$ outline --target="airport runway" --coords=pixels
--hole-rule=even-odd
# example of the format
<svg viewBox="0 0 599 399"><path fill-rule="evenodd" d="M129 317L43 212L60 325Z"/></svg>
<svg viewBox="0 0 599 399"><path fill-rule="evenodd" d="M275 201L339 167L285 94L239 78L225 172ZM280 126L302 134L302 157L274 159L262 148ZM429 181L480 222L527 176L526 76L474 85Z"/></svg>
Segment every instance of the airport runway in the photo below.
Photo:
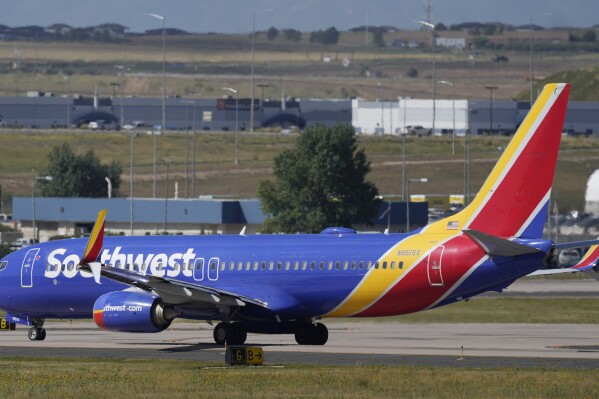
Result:
<svg viewBox="0 0 599 399"><path fill-rule="evenodd" d="M265 335L249 334L247 344L263 346L267 365L304 363L338 365L369 364L395 364L462 367L516 367L599 368L599 326L591 325L548 324L407 324L395 322L360 321L352 322L327 322L330 333L329 342L324 346L298 346L291 335ZM45 341L31 342L26 337L27 329L22 327L12 332L0 331L0 356L51 357L122 358L154 359L163 358L224 362L224 348L213 344L211 327L204 323L176 322L169 330L156 334L135 334L106 332L98 329L92 322L76 322L71 327L68 322L46 323L48 335Z"/></svg>
<svg viewBox="0 0 599 399"><path fill-rule="evenodd" d="M365 364L395 364L460 367L532 367L599 368L599 325L577 324L413 324L372 319L348 320L324 320L330 331L328 343L324 346L298 346L292 335L268 335L248 334L247 344L263 346L267 365L302 363L340 365ZM97 328L92 321L46 323L47 337L45 341L28 341L26 326L17 326L17 331L0 331L0 356L117 358L157 359L162 358L197 360L224 363L224 348L213 344L212 327L202 322L176 321L167 331L155 334L137 334L106 332ZM566 296L583 297L599 296L599 282L592 280L536 280L526 279L515 282L501 296L544 297Z"/></svg>

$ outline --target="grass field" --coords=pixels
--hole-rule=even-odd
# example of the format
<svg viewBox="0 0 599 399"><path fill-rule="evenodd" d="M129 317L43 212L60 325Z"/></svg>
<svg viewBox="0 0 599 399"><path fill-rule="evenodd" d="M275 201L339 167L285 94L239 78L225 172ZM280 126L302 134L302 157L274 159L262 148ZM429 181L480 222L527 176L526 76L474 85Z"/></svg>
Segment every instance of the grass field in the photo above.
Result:
<svg viewBox="0 0 599 399"><path fill-rule="evenodd" d="M232 196L240 198L255 197L259 180L272 178L272 158L295 143L296 136L272 134L240 134L240 165L234 165L234 135L230 133L203 133L196 134L196 195ZM0 135L0 179L4 204L9 207L11 196L31 196L31 177L42 172L47 164L47 156L52 147L67 141L76 154L92 150L104 162L119 161L123 167L121 194L129 196L130 137L125 133L93 133L89 132L47 133L3 130ZM455 157L451 155L450 139L441 137L421 138L407 138L406 143L407 165L406 173L408 177L429 177L429 183L414 187L412 194L446 194L463 192L463 140L458 138ZM583 208L587 180L593 171L599 168L599 140L594 139L565 137L562 141L553 194L557 196L561 212ZM400 194L402 169L401 154L401 139L397 137L361 137L357 138L372 163L372 171L368 178L376 184L381 194ZM180 198L184 198L186 181L191 196L192 154L189 150L191 137L175 133L157 137L159 159L173 159L170 180L178 182ZM498 147L506 147L509 137L473 137L472 145L471 188L473 193L481 186L500 154ZM139 196L151 196L153 180L153 138L143 134L134 140L134 195ZM158 164L157 196L164 196L165 166Z"/></svg>
<svg viewBox="0 0 599 399"><path fill-rule="evenodd" d="M63 359L41 359L3 358L0 362L0 391L8 398L104 398L108 397L147 398L167 397L172 398L200 397L205 398L239 397L258 398L431 398L482 397L505 398L594 398L599 390L599 370L526 369L513 368L501 369L436 368L430 367L353 365L349 366L308 366L213 368L202 362L164 360L153 362L139 360Z"/></svg>

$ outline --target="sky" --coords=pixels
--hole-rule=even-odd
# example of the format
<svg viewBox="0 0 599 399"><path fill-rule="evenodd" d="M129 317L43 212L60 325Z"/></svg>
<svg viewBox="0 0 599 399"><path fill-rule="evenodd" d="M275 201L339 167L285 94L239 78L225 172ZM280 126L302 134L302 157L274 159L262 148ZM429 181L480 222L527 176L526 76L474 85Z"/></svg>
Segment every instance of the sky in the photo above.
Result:
<svg viewBox="0 0 599 399"><path fill-rule="evenodd" d="M414 21L425 18L424 6L425 0L167 0L0 0L0 24L11 26L37 25L48 26L57 23L65 23L77 27L82 27L114 22L129 27L130 31L138 32L161 27L161 22L142 13L155 13L165 16L167 27L177 28L192 32L243 33L251 32L255 11L257 30L264 30L271 26L281 29L291 28L303 31L312 31L335 26L339 31L364 25L367 18L369 26L390 25L403 29L414 29L418 27ZM599 0L430 0L433 6L432 19L435 23L442 22L447 25L464 22L500 22L516 25L526 25L533 16L535 24L547 27L565 26L576 27L589 27L599 23ZM275 11L260 12L268 8Z"/></svg>

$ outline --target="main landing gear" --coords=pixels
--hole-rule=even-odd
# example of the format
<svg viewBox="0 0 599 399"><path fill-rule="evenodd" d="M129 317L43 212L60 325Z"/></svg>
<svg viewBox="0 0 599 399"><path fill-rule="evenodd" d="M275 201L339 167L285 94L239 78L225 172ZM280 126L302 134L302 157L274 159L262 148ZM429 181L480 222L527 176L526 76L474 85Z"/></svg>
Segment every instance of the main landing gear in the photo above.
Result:
<svg viewBox="0 0 599 399"><path fill-rule="evenodd" d="M328 329L324 324L320 323L313 324L309 323L299 326L295 334L295 338L297 343L301 345L323 345L327 342L328 338Z"/></svg>
<svg viewBox="0 0 599 399"><path fill-rule="evenodd" d="M256 332L281 334L282 333L295 333L296 342L301 345L324 345L328 339L328 329L323 323L298 323L292 322L288 329L276 331L270 330L254 331ZM213 335L215 343L219 345L242 345L246 342L247 336L247 330L245 326L242 322L219 322L214 329Z"/></svg>
<svg viewBox="0 0 599 399"><path fill-rule="evenodd" d="M213 335L215 343L222 345L226 343L229 345L243 345L247 338L247 331L245 327L242 323L238 322L228 323L222 322L217 324L217 325L214 329Z"/></svg>
<svg viewBox="0 0 599 399"><path fill-rule="evenodd" d="M46 330L42 327L32 327L28 332L28 338L32 341L43 341L46 337Z"/></svg>

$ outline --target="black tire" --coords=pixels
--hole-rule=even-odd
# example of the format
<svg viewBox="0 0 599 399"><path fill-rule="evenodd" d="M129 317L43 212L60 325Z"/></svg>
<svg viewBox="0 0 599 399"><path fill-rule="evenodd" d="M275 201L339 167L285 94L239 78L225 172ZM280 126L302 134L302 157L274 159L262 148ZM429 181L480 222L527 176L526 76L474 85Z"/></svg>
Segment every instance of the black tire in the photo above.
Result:
<svg viewBox="0 0 599 399"><path fill-rule="evenodd" d="M237 345L242 345L246 342L247 338L247 331L243 323L238 322L230 324L231 339L229 341L230 344Z"/></svg>
<svg viewBox="0 0 599 399"><path fill-rule="evenodd" d="M317 323L315 327L316 333L317 331L316 338L317 338L313 344L316 345L325 345L328 340L328 331L327 327L323 324L321 323Z"/></svg>
<svg viewBox="0 0 599 399"><path fill-rule="evenodd" d="M28 337L31 341L35 341L40 339L40 329L37 328L37 327L33 327L29 329L28 333Z"/></svg>
<svg viewBox="0 0 599 399"><path fill-rule="evenodd" d="M229 342L231 335L231 326L227 323L222 322L218 323L213 332L213 337L216 344L223 345Z"/></svg>
<svg viewBox="0 0 599 399"><path fill-rule="evenodd" d="M310 345L311 343L311 338L313 334L312 331L312 325L308 324L300 326L296 331L295 334L295 338L296 342L300 345Z"/></svg>
<svg viewBox="0 0 599 399"><path fill-rule="evenodd" d="M46 336L46 330L44 328L40 328L40 332L38 340L42 341L45 340Z"/></svg>

